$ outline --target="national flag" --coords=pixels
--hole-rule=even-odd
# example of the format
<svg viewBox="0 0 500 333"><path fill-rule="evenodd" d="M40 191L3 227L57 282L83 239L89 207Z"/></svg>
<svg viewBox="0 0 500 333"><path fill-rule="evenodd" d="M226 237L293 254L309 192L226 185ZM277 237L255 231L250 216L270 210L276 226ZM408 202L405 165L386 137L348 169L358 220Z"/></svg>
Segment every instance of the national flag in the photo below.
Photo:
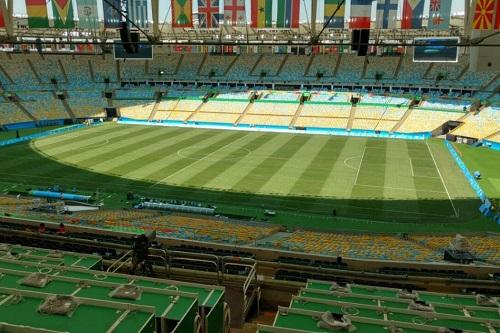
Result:
<svg viewBox="0 0 500 333"><path fill-rule="evenodd" d="M423 14L424 4L425 0L403 0L403 7L401 23L401 29L420 29L422 26Z"/></svg>
<svg viewBox="0 0 500 333"><path fill-rule="evenodd" d="M171 9L172 7L172 27L193 27L192 10L192 0L172 0Z"/></svg>
<svg viewBox="0 0 500 333"><path fill-rule="evenodd" d="M277 14L276 27L283 28L298 28L299 26L300 2L300 0L278 0L278 7Z"/></svg>
<svg viewBox="0 0 500 333"><path fill-rule="evenodd" d="M429 29L438 30L445 30L449 28L451 10L451 6L452 0L430 0L429 12L428 27Z"/></svg>
<svg viewBox="0 0 500 333"><path fill-rule="evenodd" d="M499 30L500 28L500 0L496 0L495 17L494 28L495 30Z"/></svg>
<svg viewBox="0 0 500 333"><path fill-rule="evenodd" d="M238 26L244 26L246 23L245 0L224 0L224 18L225 24L229 25Z"/></svg>
<svg viewBox="0 0 500 333"><path fill-rule="evenodd" d="M85 29L90 29L94 30L98 29L98 17L97 4L96 0L77 0L77 9L79 22L78 27Z"/></svg>
<svg viewBox="0 0 500 333"><path fill-rule="evenodd" d="M494 14L495 4L495 0L477 0L474 7L475 8L473 21L472 22L472 28L478 30L489 30L493 29ZM498 3L497 6L498 9Z"/></svg>
<svg viewBox="0 0 500 333"><path fill-rule="evenodd" d="M382 29L396 29L396 21L398 6L398 0L377 0L377 4L376 11L377 14L376 19L376 24L377 28Z"/></svg>
<svg viewBox="0 0 500 333"><path fill-rule="evenodd" d="M221 20L222 16L219 12L219 0L198 0L198 13L199 27L204 28L218 28Z"/></svg>
<svg viewBox="0 0 500 333"><path fill-rule="evenodd" d="M141 28L145 29L149 27L148 14L148 0L128 0L128 7L127 7L129 19L136 25Z"/></svg>
<svg viewBox="0 0 500 333"><path fill-rule="evenodd" d="M371 12L372 0L351 0L351 18L349 24L349 28L354 29L369 29L370 27Z"/></svg>
<svg viewBox="0 0 500 333"><path fill-rule="evenodd" d="M4 21L3 13L1 7L0 8L0 28L4 28L5 26L5 19ZM2 0L0 0L0 1L4 1Z"/></svg>
<svg viewBox="0 0 500 333"><path fill-rule="evenodd" d="M46 0L25 0L28 18L28 24L29 28L49 28L49 23L47 9L47 4Z"/></svg>
<svg viewBox="0 0 500 333"><path fill-rule="evenodd" d="M327 27L330 28L344 28L345 3L345 1L337 11ZM337 8L337 7L341 0L324 0L324 22L326 23Z"/></svg>
<svg viewBox="0 0 500 333"><path fill-rule="evenodd" d="M72 2L71 0L52 0L52 4L54 20L53 25L54 23L54 28L74 28L74 18Z"/></svg>
<svg viewBox="0 0 500 333"><path fill-rule="evenodd" d="M253 28L268 28L272 27L272 14L273 0L251 0L251 21L252 19L251 26Z"/></svg>
<svg viewBox="0 0 500 333"><path fill-rule="evenodd" d="M121 13L117 10L122 10L126 9L121 4L121 0L108 0L103 2L104 25L105 29L106 28L116 29L121 27L122 17ZM127 5L127 2L124 2L125 6ZM110 1L111 5L108 3Z"/></svg>

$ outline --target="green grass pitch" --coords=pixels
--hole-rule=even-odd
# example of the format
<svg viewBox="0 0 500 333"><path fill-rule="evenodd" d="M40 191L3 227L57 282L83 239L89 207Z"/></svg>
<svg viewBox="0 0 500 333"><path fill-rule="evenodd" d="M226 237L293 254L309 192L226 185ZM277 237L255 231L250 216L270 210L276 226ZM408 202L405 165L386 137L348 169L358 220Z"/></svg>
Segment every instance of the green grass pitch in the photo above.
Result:
<svg viewBox="0 0 500 333"><path fill-rule="evenodd" d="M200 201L217 205L222 212L261 217L265 208L274 209L279 213L270 222L282 223L292 227L305 227L327 230L337 229L398 232L407 231L471 231L494 229L493 223L480 218L478 211L479 201L440 140L416 141L239 131L107 124L36 140L28 143L1 148L0 185L6 190L22 186L49 186L55 184L93 192L98 188L107 205L123 206L126 191L146 196ZM337 218L332 217L333 208L337 213Z"/></svg>

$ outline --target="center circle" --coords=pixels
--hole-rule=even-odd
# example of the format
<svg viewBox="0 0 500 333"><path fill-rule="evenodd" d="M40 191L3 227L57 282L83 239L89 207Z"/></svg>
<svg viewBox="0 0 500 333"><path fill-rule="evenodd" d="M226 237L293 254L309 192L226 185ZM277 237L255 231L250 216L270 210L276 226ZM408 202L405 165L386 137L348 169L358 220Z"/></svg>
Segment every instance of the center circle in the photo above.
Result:
<svg viewBox="0 0 500 333"><path fill-rule="evenodd" d="M200 151L198 147L193 146L184 148L177 151L177 155L181 158L195 161L203 159L204 160L214 162L221 161L227 161L238 160L244 158L252 152L248 148L240 147L235 148L234 146L222 146L215 150L207 151Z"/></svg>

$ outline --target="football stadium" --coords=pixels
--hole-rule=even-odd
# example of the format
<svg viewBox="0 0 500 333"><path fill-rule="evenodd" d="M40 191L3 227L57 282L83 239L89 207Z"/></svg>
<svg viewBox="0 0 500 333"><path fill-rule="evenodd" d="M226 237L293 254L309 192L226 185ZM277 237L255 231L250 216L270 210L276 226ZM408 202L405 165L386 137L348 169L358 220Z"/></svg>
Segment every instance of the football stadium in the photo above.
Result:
<svg viewBox="0 0 500 333"><path fill-rule="evenodd" d="M0 0L0 332L13 333L251 333L357 332L362 333L494 333L500 331L500 33L500 0Z"/></svg>

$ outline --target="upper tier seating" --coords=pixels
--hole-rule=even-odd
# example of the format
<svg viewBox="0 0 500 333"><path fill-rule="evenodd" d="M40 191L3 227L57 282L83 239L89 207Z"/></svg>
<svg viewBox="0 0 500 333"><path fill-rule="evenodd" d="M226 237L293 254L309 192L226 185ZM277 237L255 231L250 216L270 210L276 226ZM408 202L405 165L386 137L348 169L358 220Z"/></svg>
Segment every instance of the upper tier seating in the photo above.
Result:
<svg viewBox="0 0 500 333"><path fill-rule="evenodd" d="M105 57L99 56L93 58L91 63L93 70L94 74L94 78L96 82L104 82L107 77L111 82L117 82L117 76L116 61L114 60L112 55L106 55Z"/></svg>
<svg viewBox="0 0 500 333"><path fill-rule="evenodd" d="M31 63L32 63L35 70L39 76L42 82L47 83L51 83L51 79L56 79L58 83L66 83L66 79L61 69L59 62L60 58L65 58L64 56L60 56L54 55L41 57L41 56L34 54L31 59Z"/></svg>
<svg viewBox="0 0 500 333"><path fill-rule="evenodd" d="M197 78L197 72L202 62L205 55L203 54L191 54L189 55L184 55L183 60L181 64L178 69L176 77L181 80L191 80Z"/></svg>
<svg viewBox="0 0 500 333"><path fill-rule="evenodd" d="M382 80L390 81L394 77L395 73L400 57L398 56L370 56L368 59L369 62L365 76L365 80L366 79L376 80L376 74L378 73L382 75Z"/></svg>
<svg viewBox="0 0 500 333"><path fill-rule="evenodd" d="M208 56L200 72L200 76L210 76L211 73L213 76L222 77L228 68L235 58L237 56L227 55L220 56L216 55Z"/></svg>
<svg viewBox="0 0 500 333"><path fill-rule="evenodd" d="M276 76L279 69L286 55L278 55L264 54L261 59L257 66L251 74L255 76L260 76L264 72L266 73L266 77L272 76L270 77Z"/></svg>
<svg viewBox="0 0 500 333"><path fill-rule="evenodd" d="M181 54L173 53L175 54L159 54L155 54L152 61L150 61L149 66L149 77L155 77L161 78L158 76L160 71L164 71L164 75L173 75L178 65L181 58Z"/></svg>
<svg viewBox="0 0 500 333"><path fill-rule="evenodd" d="M296 78L304 76L304 73L309 60L309 56L295 55L289 55L287 59L280 72L279 76L282 80L287 81L292 81L296 80Z"/></svg>
<svg viewBox="0 0 500 333"><path fill-rule="evenodd" d="M336 78L343 82L357 83L360 81L364 65L365 59L364 57L350 56L345 54L341 58L339 68L337 73Z"/></svg>
<svg viewBox="0 0 500 333"><path fill-rule="evenodd" d="M242 81L246 79L250 76L250 72L255 65L260 56L253 54L241 54L236 61L229 71L227 72L226 76L228 80L233 80Z"/></svg>
<svg viewBox="0 0 500 333"><path fill-rule="evenodd" d="M143 78L145 75L145 63L147 62L140 60L133 60L135 61L127 60L129 61L123 60L119 60L118 62L120 66L121 75L121 79L124 80L133 80Z"/></svg>
<svg viewBox="0 0 500 333"><path fill-rule="evenodd" d="M318 54L315 55L308 72L307 76L316 78L317 74L320 73L325 77L329 77L333 76L335 68L336 67L339 55L337 54L330 54L326 55Z"/></svg>

